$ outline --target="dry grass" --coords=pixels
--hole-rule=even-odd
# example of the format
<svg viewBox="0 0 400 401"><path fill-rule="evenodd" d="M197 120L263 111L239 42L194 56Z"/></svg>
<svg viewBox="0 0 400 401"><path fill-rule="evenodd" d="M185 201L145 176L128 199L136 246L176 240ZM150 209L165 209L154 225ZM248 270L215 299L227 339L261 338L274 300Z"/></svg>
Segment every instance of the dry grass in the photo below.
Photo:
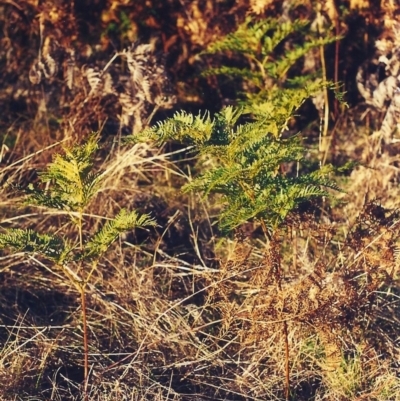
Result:
<svg viewBox="0 0 400 401"><path fill-rule="evenodd" d="M154 214L161 226L152 232L130 233L119 242L101 263L88 289L88 319L90 342L90 400L114 400L283 399L285 384L285 340L282 323L287 321L289 352L290 384L293 399L338 400L397 400L399 392L396 361L399 355L396 332L398 328L397 261L397 215L377 206L362 210L364 204L360 197L347 195L342 210L352 216L327 224L303 217L301 221L292 224L296 232L295 253L289 230L281 230L273 248L262 242L255 232L248 238L225 239L219 247L212 244L209 218L201 218L203 206L183 197L174 186L177 181L187 179L181 170L174 168L173 155L144 145L127 148L104 148L98 163L105 177L101 191L85 217L87 226L93 227L122 207L135 207ZM82 334L78 295L73 287L43 261L23 255L4 255L1 260L1 331L0 376L3 400L35 399L78 400L82 393ZM15 193L3 188L3 208L7 225L33 227L42 232L59 226L63 216L54 212L31 209L15 209ZM362 189L368 183L370 194L381 193L380 204L396 207L392 180L372 180L370 175L385 171L395 158L382 153L374 169L358 168L348 182ZM20 172L37 163L42 154L34 154L9 168L11 179L18 181Z"/></svg>
<svg viewBox="0 0 400 401"><path fill-rule="evenodd" d="M193 195L183 195L179 189L190 177L192 167L198 168L188 149L158 148L149 144L122 146L119 134L108 139L105 134L95 165L104 175L103 185L84 217L86 233L94 231L123 207L153 214L159 227L127 233L120 238L99 265L87 288L90 369L88 395L89 401L152 400L284 400L288 378L291 400L360 400L377 401L400 400L399 345L399 187L400 161L395 145L383 147L358 108L354 107L340 116L326 157L333 160L358 160L362 163L341 183L347 192L338 196L337 206L331 207L323 202L291 217L271 242L266 242L256 225L250 224L234 237L222 237L214 224L219 210L218 202L205 202ZM37 257L3 252L0 257L0 400L82 400L83 360L80 300L75 287L45 261ZM10 145L1 152L0 177L2 181L0 207L2 227L31 227L40 232L60 232L72 238L73 232L63 213L21 205L22 197L12 184L24 185L37 179L37 171L43 170L55 151L61 151L61 145L80 140L94 126L104 128L114 107L97 99L90 113L79 107L85 89L79 86L71 103L80 109L60 110L42 93L34 92L27 107L28 118L4 122L3 142ZM166 51L179 48L175 71L180 71L188 50L210 41L228 27L220 22L218 4L203 9L193 2L188 13L181 13L176 35L162 43ZM53 14L51 2L45 2L41 10L27 0L25 14L12 2L4 2L0 6L19 21L19 29L29 36L33 29L26 21L40 11L61 20L62 14ZM248 6L243 2L238 2L226 16L236 22L240 11ZM271 1L251 1L254 11L261 12ZM37 52L30 49L27 53L26 71ZM102 12L105 21L119 6ZM141 8L129 11L139 21ZM23 85L28 78L21 73L17 85ZM8 60L7 75L17 69ZM157 24L149 18L145 23L152 27ZM208 33L209 21L214 28Z"/></svg>

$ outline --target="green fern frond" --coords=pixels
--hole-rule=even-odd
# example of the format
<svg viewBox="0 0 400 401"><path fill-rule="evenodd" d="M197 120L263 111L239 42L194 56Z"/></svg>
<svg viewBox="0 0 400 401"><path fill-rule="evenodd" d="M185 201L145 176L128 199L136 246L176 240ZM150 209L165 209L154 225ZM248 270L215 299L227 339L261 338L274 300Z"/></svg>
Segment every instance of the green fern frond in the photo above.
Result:
<svg viewBox="0 0 400 401"><path fill-rule="evenodd" d="M282 23L275 18L255 22L248 18L235 32L212 44L205 53L227 52L234 57L244 57L248 68L226 65L207 72L239 77L246 82L246 90L239 108L227 107L212 117L208 114L194 116L184 112L178 113L172 118L148 130L146 139L150 138L160 143L172 139L191 143L199 154L214 159L216 167L210 168L183 187L183 192L196 191L205 196L215 193L221 195L223 209L220 215L220 227L229 230L251 220L260 220L271 230L277 228L295 208L305 201L323 196L329 196L329 189L340 190L331 176L338 171L331 166L314 169L308 165L305 173L301 165L307 165L305 158L305 149L298 135L282 138L290 120L305 100L327 88L332 89L334 85L322 79L319 75L287 79L290 68L309 51L338 39L333 37L318 38L308 29L308 22L300 21ZM303 45L288 43L282 55L277 55L276 47L294 33L305 38ZM247 122L240 125L240 117L245 115Z"/></svg>
<svg viewBox="0 0 400 401"><path fill-rule="evenodd" d="M251 113L258 119L263 117L271 119L275 122L277 127L282 127L286 126L288 120L292 117L294 112L300 108L304 101L321 92L324 87L333 88L333 84L329 82L324 82L320 79L304 83L302 79L298 81L292 80L292 84L297 83L299 87L284 88L274 87L267 91L262 91L258 93L249 93L243 101L239 102L247 113ZM275 128L275 132L280 130Z"/></svg>
<svg viewBox="0 0 400 401"><path fill-rule="evenodd" d="M155 226L156 222L147 214L140 215L135 211L129 212L123 208L114 219L108 222L92 237L90 241L85 244L82 259L93 258L97 258L104 254L121 233L137 228L142 228L148 226Z"/></svg>
<svg viewBox="0 0 400 401"><path fill-rule="evenodd" d="M238 128L237 134L229 147L230 160L240 163L243 167L250 167L253 163L258 162L268 170L273 170L282 163L301 159L304 153L304 148L299 140L296 136L286 139L277 138L268 128L270 128L269 122L264 120L254 123L249 123Z"/></svg>
<svg viewBox="0 0 400 401"><path fill-rule="evenodd" d="M70 149L65 149L65 154L57 154L49 165L46 171L38 174L43 184L50 183L49 188L45 190L38 189L30 185L26 190L29 196L27 201L38 205L59 209L73 211L83 210L99 189L100 179L100 173L95 173L91 172L93 165L93 156L98 147L97 141L93 135L87 142L82 145L76 146Z"/></svg>
<svg viewBox="0 0 400 401"><path fill-rule="evenodd" d="M240 196L236 193L233 199L231 194L227 194L224 198L226 206L220 216L219 224L223 231L229 231L237 227L246 222L253 220L263 220L272 231L276 229L283 222L290 212L301 203L310 199L323 196L330 196L323 187L316 185L305 185L286 182L286 187L282 187L282 179L279 186L277 182L271 182L270 185L257 193L253 193L253 197L248 196L244 190Z"/></svg>
<svg viewBox="0 0 400 401"><path fill-rule="evenodd" d="M215 74L239 78L245 83L246 91L241 93L243 97L239 104L247 107L247 112L273 116L277 117L277 111L286 109L288 114L299 108L305 99L322 90L327 85L322 78L320 73L314 73L315 77L308 76L307 81L301 77L288 78L288 73L298 60L314 49L320 49L324 46L340 39L340 37L326 35L322 38L316 33L311 31L308 22L300 20L282 23L272 18L254 22L248 17L245 22L238 27L237 31L212 44L204 53L211 54L225 52L233 61L225 65L211 68L205 71L203 75ZM290 38L294 34L303 38L302 43L288 41L284 52L280 55L276 50L278 45ZM235 67L235 61L238 57L247 61L247 67ZM275 136L279 134L279 129L276 127L271 129ZM295 91L287 91L287 89L295 89Z"/></svg>
<svg viewBox="0 0 400 401"><path fill-rule="evenodd" d="M285 77L290 68L301 58L303 57L314 48L318 48L336 41L340 39L340 37L332 36L328 36L323 38L312 39L308 38L302 45L296 45L292 48L286 51L277 61L266 64L266 68L270 76L278 80L280 80Z"/></svg>
<svg viewBox="0 0 400 401"><path fill-rule="evenodd" d="M195 149L200 153L215 158L218 166L208 170L183 187L184 192L195 191L205 196L215 193L221 194L224 207L220 220L221 228L232 229L250 219L263 219L270 228L276 228L294 208L304 201L317 197L328 195L327 189L340 190L330 176L337 171L328 165L311 172L298 175L294 177L281 173L282 165L295 162L301 164L304 158L305 150L298 135L283 139L280 134L286 121L294 113L291 108L282 110L283 117L275 110L271 110L271 116L264 115L256 121L237 126L238 119L246 112L241 108L229 107L216 114L214 118L198 119L185 113L180 114L153 128L157 141L167 138L190 140L195 144ZM304 92L297 95L303 100ZM182 121L185 125L182 131ZM162 126L162 132L158 131Z"/></svg>
<svg viewBox="0 0 400 401"><path fill-rule="evenodd" d="M193 191L202 192L204 196L208 195L212 192L220 193L224 193L231 182L238 180L240 176L243 176L243 172L240 166L232 166L228 167L219 167L215 169L205 172L202 176L196 178L190 183L185 185L182 189L184 192L188 192Z"/></svg>
<svg viewBox="0 0 400 401"><path fill-rule="evenodd" d="M238 28L236 32L229 34L224 38L219 41L213 43L202 53L211 54L228 51L241 53L250 56L255 57L259 55L266 56L270 54L285 38L294 32L303 30L309 23L305 21L296 20L298 21L281 23L276 19L271 18L255 22L252 18L248 17Z"/></svg>
<svg viewBox="0 0 400 401"><path fill-rule="evenodd" d="M229 143L229 138L232 133L233 127L242 114L246 112L241 108L226 107L212 118L208 112L195 116L184 111L176 112L174 116L156 125L145 130L140 135L130 136L125 139L125 143L135 143L146 140L152 140L159 144L169 140L176 140L199 146L211 146L215 145L219 146Z"/></svg>
<svg viewBox="0 0 400 401"><path fill-rule="evenodd" d="M241 108L236 108L232 106L227 106L222 109L218 114L227 126L229 126L232 130L237 123L240 117L244 114L244 110Z"/></svg>
<svg viewBox="0 0 400 401"><path fill-rule="evenodd" d="M30 254L38 254L48 259L61 264L67 259L67 255L71 252L71 247L60 238L54 235L48 234L40 234L30 229L10 229L3 233L0 234L0 249L3 249L7 247L11 248L17 252L24 252Z"/></svg>
<svg viewBox="0 0 400 401"><path fill-rule="evenodd" d="M196 116L193 115L184 111L180 111L175 113L173 117L163 122L159 122L154 126L146 129L138 135L125 137L125 143L137 143L141 141L152 140L157 143L161 143L173 139L191 143L202 143L206 141L210 138L212 132L213 124L209 113L207 112L202 115L200 113Z"/></svg>

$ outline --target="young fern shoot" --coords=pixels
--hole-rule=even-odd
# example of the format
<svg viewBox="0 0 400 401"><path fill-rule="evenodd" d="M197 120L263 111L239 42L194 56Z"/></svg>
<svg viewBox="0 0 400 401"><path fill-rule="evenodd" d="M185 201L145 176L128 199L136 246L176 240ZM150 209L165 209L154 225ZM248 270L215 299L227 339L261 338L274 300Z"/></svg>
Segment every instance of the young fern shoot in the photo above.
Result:
<svg viewBox="0 0 400 401"><path fill-rule="evenodd" d="M156 225L149 215L123 209L96 232L89 234L85 239L83 235L84 212L99 190L102 176L97 172L93 172L94 164L94 155L99 146L95 136L91 136L84 144L64 149L64 154L56 154L45 172L38 174L42 185L38 188L31 184L24 190L28 196L26 200L28 204L65 211L76 229L77 238L73 239L66 238L50 233L39 233L31 229L12 228L0 234L0 249L8 248L15 252L22 252L39 255L53 264L53 268L62 272L67 280L76 288L80 295L83 330L84 366L84 399L87 400L88 374L89 370L88 351L88 336L86 312L86 287L96 269L101 258L121 233L137 228Z"/></svg>
<svg viewBox="0 0 400 401"><path fill-rule="evenodd" d="M241 125L236 122L246 112L229 106L212 118L207 114L194 116L185 112L176 113L174 117L143 132L141 136L130 138L134 141L150 138L158 142L174 139L192 144L195 150L218 161L214 167L205 171L183 187L183 191L193 191L201 193L205 196L217 193L222 195L223 209L219 217L220 227L225 231L230 231L249 221L259 221L265 227L267 237L284 222L286 216L304 201L323 196L329 196L328 189L340 190L335 182L330 178L333 172L339 170L329 165L310 172L306 172L295 175L282 172L282 166L292 163L306 163L305 150L298 135L283 139L278 133L284 127L285 119L279 116L275 119L261 119Z"/></svg>
<svg viewBox="0 0 400 401"><path fill-rule="evenodd" d="M278 232L301 204L311 200L330 196L330 190L340 190L331 175L342 169L327 165L312 164L307 158L307 151L301 140L301 136L287 133L289 122L305 100L318 94L327 87L333 86L321 77L308 75L289 79L289 70L296 65L297 61L313 48L318 48L337 39L332 37L322 39L308 32L308 23L303 21L282 23L274 18L256 22L248 18L235 32L212 44L205 53L226 53L229 58L245 60L240 69L232 63L205 71L205 75L224 75L244 83L239 88L241 100L236 102L240 107L226 107L212 117L208 112L195 115L183 111L178 112L171 118L143 131L140 135L131 136L127 141L153 140L160 144L170 140L175 140L192 146L194 152L213 161L187 184L182 187L183 191L194 191L206 196L217 194L222 207L219 217L219 226L224 233L238 228L247 222L256 222L261 226L269 247L276 255L274 265L277 288L281 291L281 277ZM289 369L289 342L287 321L282 321L285 344L285 395L288 400L290 390ZM306 36L305 44L285 46L280 55L277 47L294 34Z"/></svg>
<svg viewBox="0 0 400 401"><path fill-rule="evenodd" d="M222 202L222 211L219 215L220 228L226 232L239 227L248 221L255 221L259 223L269 243L273 247L275 234L284 223L289 214L305 201L329 195L328 189L340 190L330 177L337 169L329 165L309 171L298 170L295 174L289 170L285 172L285 166L307 164L305 149L297 135L285 138L281 135L293 110L298 107L299 97L286 97L286 107L282 107L282 112L265 115L245 124L238 124L240 117L247 113L242 109L227 107L212 118L207 114L194 116L185 112L176 113L174 117L151 128L144 131L140 137L134 137L129 140L151 139L160 142L172 139L190 143L199 154L215 160L213 166L204 171L183 187L183 191L194 191L206 196L220 193ZM290 390L289 369L289 343L287 321L282 322L285 344L285 393L288 400ZM279 262L277 266L277 277L281 277ZM280 290L280 278L276 282Z"/></svg>
<svg viewBox="0 0 400 401"><path fill-rule="evenodd" d="M338 40L337 36L327 36L322 38L310 29L309 21L299 20L282 22L273 18L256 21L249 17L240 25L236 31L213 43L204 51L202 55L224 54L231 60L228 64L211 68L204 71L203 75L222 75L228 78L238 78L244 83L245 91L240 88L242 100L238 102L252 113L266 112L279 109L286 96L294 96L306 98L317 95L326 86L335 87L324 80L322 76L318 73L296 76L289 78L289 73L298 62L311 51ZM303 37L302 42L290 40L295 37ZM235 67L235 60L241 60L240 67Z"/></svg>

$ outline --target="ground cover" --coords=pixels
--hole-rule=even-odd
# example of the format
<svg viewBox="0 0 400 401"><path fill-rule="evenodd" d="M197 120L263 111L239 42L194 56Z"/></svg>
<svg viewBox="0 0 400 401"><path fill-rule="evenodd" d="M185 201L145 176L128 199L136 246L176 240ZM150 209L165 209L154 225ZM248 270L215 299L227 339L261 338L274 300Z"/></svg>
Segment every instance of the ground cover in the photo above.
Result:
<svg viewBox="0 0 400 401"><path fill-rule="evenodd" d="M395 101L378 108L374 95L381 82L387 83L396 67L394 32L397 13L389 5L334 4L328 1L323 5L268 1L138 2L132 5L112 0L87 5L83 2L0 2L2 27L0 117L2 148L0 155L1 196L0 269L0 400L400 400L398 320L399 161L395 133L379 131ZM367 78L356 73L363 60L373 59L375 42L387 52ZM116 215L129 220L123 209L136 219L129 225L117 225ZM364 100L357 92L357 79L372 95ZM93 174L80 162L91 153ZM81 178L70 188L72 169ZM149 216L148 224L137 224L139 216ZM334 96L341 92L347 106ZM76 202L78 192L86 202ZM36 205L25 201L36 196Z"/></svg>

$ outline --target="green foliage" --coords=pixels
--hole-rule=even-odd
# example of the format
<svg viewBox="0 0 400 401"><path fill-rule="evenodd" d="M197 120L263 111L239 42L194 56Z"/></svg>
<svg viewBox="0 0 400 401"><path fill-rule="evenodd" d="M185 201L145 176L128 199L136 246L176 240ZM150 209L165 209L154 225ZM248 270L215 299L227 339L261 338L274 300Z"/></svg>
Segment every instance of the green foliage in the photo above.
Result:
<svg viewBox="0 0 400 401"><path fill-rule="evenodd" d="M36 205L65 210L76 228L77 240L64 239L50 233L42 234L30 229L9 229L0 234L0 249L9 248L13 251L39 255L52 263L54 267L62 271L66 280L73 284L80 294L81 298L81 313L83 328L84 386L86 390L89 374L89 361L88 328L86 314L86 287L97 268L99 260L117 238L119 234L137 227L143 227L155 224L149 215L139 215L136 211L130 212L122 209L113 220L107 222L98 232L91 235L84 242L83 235L83 213L99 189L101 174L93 172L94 162L94 155L99 146L95 136L91 136L84 144L64 149L64 154L56 154L46 171L39 175L41 183L46 189L36 188L31 183L26 190L28 194L27 202ZM87 400L87 394L85 389L83 398Z"/></svg>
<svg viewBox="0 0 400 401"><path fill-rule="evenodd" d="M146 214L140 215L135 211L129 212L124 209L122 209L114 219L108 222L85 244L84 249L83 256L85 259L94 257L99 257L105 253L113 242L117 239L120 234L130 230L135 227L155 226L157 224Z"/></svg>
<svg viewBox="0 0 400 401"><path fill-rule="evenodd" d="M206 71L206 74L223 74L230 77L239 76L246 82L247 91L241 108L227 107L213 117L206 113L195 116L183 111L176 113L174 117L158 124L130 140L135 141L151 139L159 143L172 139L190 143L202 155L216 160L216 166L201 174L183 188L184 191L195 191L207 196L213 193L222 195L223 211L220 215L221 229L230 230L250 220L260 220L265 231L273 231L284 221L288 214L303 202L318 197L329 195L328 189L339 190L336 184L330 177L336 169L328 165L313 171L301 172L301 168L307 165L305 150L298 135L284 138L283 134L295 112L305 100L331 85L320 78L306 77L287 79L288 70L311 49L320 47L335 40L329 37L321 39L310 34L307 22L299 21L282 23L275 18L255 22L248 18L235 32L210 45L206 53L224 52L230 55L236 54L247 59L247 67L240 69L230 65ZM282 54L277 57L277 46L294 34L307 36L305 43L286 46ZM248 123L238 124L240 119Z"/></svg>
<svg viewBox="0 0 400 401"><path fill-rule="evenodd" d="M31 183L28 187L26 191L30 196L27 200L28 203L69 211L82 211L88 204L97 192L100 184L100 173L92 173L93 163L93 156L98 147L96 138L92 136L81 146L76 146L70 149L64 149L65 154L56 154L52 163L48 166L47 171L39 174L40 179L43 184L50 184L49 190L36 189Z"/></svg>
<svg viewBox="0 0 400 401"><path fill-rule="evenodd" d="M286 104L282 100L288 96L292 99L295 95L299 98L296 103L298 107L304 99L316 94L326 85L333 87L319 76L299 76L288 79L288 72L295 66L298 61L313 49L317 49L338 39L337 37L331 36L320 37L309 29L309 22L305 21L281 22L279 20L270 18L256 22L249 18L239 26L235 32L216 42L211 44L203 54L209 54L222 53L228 56L231 60L228 65L212 68L205 71L203 75L223 75L230 78L239 77L245 82L246 92L242 94L245 100L240 103L248 108L249 112L270 113L270 109L279 108ZM239 58L246 61L246 67L240 68L234 66L234 60ZM297 40L287 41L295 36L302 37L301 43ZM280 55L277 48L285 42L283 50ZM255 104L258 110L252 110Z"/></svg>
<svg viewBox="0 0 400 401"><path fill-rule="evenodd" d="M38 254L56 263L62 263L67 255L71 250L62 239L54 235L48 234L40 234L30 229L10 229L5 233L0 233L0 249L7 247L11 248L16 252L24 252L30 254Z"/></svg>
<svg viewBox="0 0 400 401"><path fill-rule="evenodd" d="M330 177L335 170L332 166L328 165L311 172L299 174L300 164L306 165L305 150L298 135L283 139L279 134L285 128L286 120L290 115L289 110L283 116L271 114L270 118L264 118L244 124L238 124L239 118L245 114L244 110L227 107L211 119L209 114L194 116L184 112L176 113L174 117L143 132L140 138L133 138L133 140L148 138L161 142L173 138L193 144L199 153L217 161L217 166L205 172L183 187L183 191L197 191L205 196L215 193L221 194L225 207L220 216L220 224L222 229L230 230L250 220L260 220L266 223L270 230L277 228L291 211L304 201L321 196L329 196L327 189L339 190L336 184ZM296 165L297 171L288 168L292 162ZM297 98L287 100L293 101L292 110L295 106ZM288 172L282 171L285 165Z"/></svg>
<svg viewBox="0 0 400 401"><path fill-rule="evenodd" d="M61 238L50 233L41 234L29 229L9 229L4 233L0 234L0 248L10 248L18 252L24 252L30 254L37 254L61 266L76 261L91 261L99 259L109 248L119 234L136 228L156 225L148 214L140 215L135 211L130 212L122 209L115 218L109 221L96 233L89 237L85 242L82 238L82 214L99 190L101 182L101 173L92 171L94 166L94 155L98 148L98 143L95 136L91 136L84 144L64 149L64 154L56 154L45 172L39 173L41 184L45 189L35 188L32 183L24 190L28 195L25 203L57 209L66 211L77 228L79 239L70 245L70 240Z"/></svg>
<svg viewBox="0 0 400 401"><path fill-rule="evenodd" d="M126 137L126 143L135 143L146 140L150 138L160 144L168 140L172 139L181 141L185 141L189 140L195 143L202 143L211 137L213 124L209 113L204 113L204 115L193 116L192 114L183 111L175 113L174 119L169 119L161 123L158 123L158 127L156 131L152 128L144 130L141 134L130 137Z"/></svg>

